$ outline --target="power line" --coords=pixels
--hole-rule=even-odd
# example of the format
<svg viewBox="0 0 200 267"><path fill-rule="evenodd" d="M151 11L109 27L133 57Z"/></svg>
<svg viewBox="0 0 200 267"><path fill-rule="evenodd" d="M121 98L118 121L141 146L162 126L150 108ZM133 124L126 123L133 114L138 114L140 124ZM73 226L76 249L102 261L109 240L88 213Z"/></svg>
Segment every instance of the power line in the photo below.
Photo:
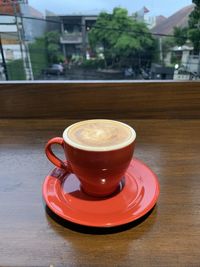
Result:
<svg viewBox="0 0 200 267"><path fill-rule="evenodd" d="M119 32L134 33L144 35L142 34L149 35L150 35L162 37L171 37L179 39L184 39L188 36L180 36L176 37L176 36L171 34L155 33L150 31L150 32L141 31L131 30L125 30L127 29L120 30L116 28L105 27L94 25L93 25L89 27L94 28L106 30ZM27 19L41 21L45 23L48 22L57 24L61 25L62 23L63 22L54 20L39 18L27 16L21 16L22 19ZM81 23L79 23L67 22L66 25L70 25L82 27L85 27L85 25ZM6 13L4 13L0 15L9 15L10 17L10 14ZM57 18L59 19L59 17L54 17Z"/></svg>

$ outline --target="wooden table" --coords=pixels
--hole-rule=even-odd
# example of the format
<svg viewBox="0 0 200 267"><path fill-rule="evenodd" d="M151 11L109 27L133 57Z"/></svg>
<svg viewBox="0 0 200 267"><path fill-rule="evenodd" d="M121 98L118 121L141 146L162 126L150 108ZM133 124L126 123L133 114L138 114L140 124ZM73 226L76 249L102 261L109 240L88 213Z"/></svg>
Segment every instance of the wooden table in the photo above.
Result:
<svg viewBox="0 0 200 267"><path fill-rule="evenodd" d="M190 118L186 120L182 118L173 119L160 116L160 118L141 118L137 115L127 116L120 120L129 124L134 127L137 133L137 141L135 156L149 165L158 176L161 190L159 199L157 204L149 216L135 224L131 224L116 231L106 231L77 228L69 224L65 224L57 218L46 212L41 192L42 184L46 175L53 169L53 165L47 160L44 154L44 146L48 139L55 136L61 136L62 131L65 127L78 120L74 118L36 118L27 113L24 118L17 117L17 113L13 110L13 118L7 116L8 110L14 109L14 104L6 99L8 107L0 120L0 160L1 164L0 185L0 266L148 266L200 266L200 120ZM195 94L194 99L199 99L199 95ZM190 105L196 105L193 101ZM58 153L63 154L59 149ZM195 111L190 110L190 114Z"/></svg>

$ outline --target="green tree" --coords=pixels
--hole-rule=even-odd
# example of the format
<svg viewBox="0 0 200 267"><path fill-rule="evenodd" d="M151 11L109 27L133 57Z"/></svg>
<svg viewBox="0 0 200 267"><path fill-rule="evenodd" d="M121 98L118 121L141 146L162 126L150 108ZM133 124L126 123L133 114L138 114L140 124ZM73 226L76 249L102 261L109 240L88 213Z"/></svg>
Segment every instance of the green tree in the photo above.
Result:
<svg viewBox="0 0 200 267"><path fill-rule="evenodd" d="M112 15L105 12L100 13L95 25L89 33L89 38L90 46L94 49L97 47L102 47L105 60L107 67L120 67L130 65L135 65L139 66L147 64L151 60L153 53L154 47L154 40L151 34L146 25L142 22L136 21L136 19L128 16L127 10L122 8L114 8Z"/></svg>
<svg viewBox="0 0 200 267"><path fill-rule="evenodd" d="M34 43L29 44L29 48L30 56L32 67L34 78L37 79L41 73L41 71L47 67L48 66L48 62L46 44L45 37L39 37L41 38L37 38Z"/></svg>
<svg viewBox="0 0 200 267"><path fill-rule="evenodd" d="M25 73L22 59L16 59L18 60L14 60L7 63L7 68L9 80L26 80L26 75Z"/></svg>
<svg viewBox="0 0 200 267"><path fill-rule="evenodd" d="M195 4L194 10L193 10L189 16L189 20L188 35L189 39L192 41L194 48L194 52L198 53L200 50L200 0L192 0L193 4Z"/></svg>
<svg viewBox="0 0 200 267"><path fill-rule="evenodd" d="M174 27L174 43L178 45L179 46L183 46L186 42L188 38L188 28L186 27L182 28L178 27Z"/></svg>
<svg viewBox="0 0 200 267"><path fill-rule="evenodd" d="M60 42L60 35L58 31L51 31L45 34L46 45L48 58L49 63L57 63L64 60L64 57L61 51Z"/></svg>

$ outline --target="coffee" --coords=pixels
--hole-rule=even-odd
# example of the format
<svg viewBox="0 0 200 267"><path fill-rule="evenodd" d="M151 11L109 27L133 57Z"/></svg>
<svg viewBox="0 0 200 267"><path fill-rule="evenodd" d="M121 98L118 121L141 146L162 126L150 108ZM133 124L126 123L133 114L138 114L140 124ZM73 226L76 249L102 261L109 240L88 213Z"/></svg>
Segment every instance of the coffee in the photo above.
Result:
<svg viewBox="0 0 200 267"><path fill-rule="evenodd" d="M87 150L98 151L104 151L118 149L127 145L131 143L135 138L135 133L133 129L127 125L123 123L117 121L109 120L95 119L97 120L92 120L82 121L74 124L66 129L63 135L66 142L75 147Z"/></svg>

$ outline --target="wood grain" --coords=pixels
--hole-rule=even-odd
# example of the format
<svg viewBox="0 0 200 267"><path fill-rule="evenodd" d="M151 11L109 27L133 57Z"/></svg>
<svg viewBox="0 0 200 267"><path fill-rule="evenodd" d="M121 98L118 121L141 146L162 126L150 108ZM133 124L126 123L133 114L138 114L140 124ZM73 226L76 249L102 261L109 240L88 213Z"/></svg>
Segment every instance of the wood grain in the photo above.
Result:
<svg viewBox="0 0 200 267"><path fill-rule="evenodd" d="M11 82L0 84L0 160L1 164L0 181L0 212L1 216L0 225L0 266L130 266L199 266L200 260L199 248L200 240L200 214L199 210L200 202L199 194L200 190L200 153L200 82L194 82L97 82L39 83ZM130 124L137 130L137 142L135 155L149 165L158 176L161 189L161 193L158 203L149 216L138 222L116 230L106 232L82 229L62 222L46 210L42 197L41 191L43 180L53 167L44 154L44 146L48 139L55 136L61 136L64 128L74 122L81 119L103 117L117 119ZM57 153L62 156L62 151L57 148Z"/></svg>
<svg viewBox="0 0 200 267"><path fill-rule="evenodd" d="M121 120L133 126L137 132L137 142L135 155L149 165L158 176L161 189L161 193L157 205L149 216L137 225L133 225L116 233L104 234L87 231L84 233L72 228L65 227L50 216L46 212L41 193L42 184L45 177L53 167L44 154L44 146L48 139L54 136L61 136L63 128L77 120L60 120L56 119L36 120L26 119L20 120L10 119L12 120L1 119L0 124L0 159L1 163L0 182L0 266L7 266L70 266L153 266L199 266L200 260L199 246L200 242L200 178L200 120L147 120L129 119Z"/></svg>
<svg viewBox="0 0 200 267"><path fill-rule="evenodd" d="M55 118L76 119L99 118L127 119L132 118L141 119L145 118L152 119L200 119L200 82L161 82L150 81L146 82L59 82L35 82L29 83L25 82L5 83L0 83L0 98L1 102L0 109L0 118Z"/></svg>

